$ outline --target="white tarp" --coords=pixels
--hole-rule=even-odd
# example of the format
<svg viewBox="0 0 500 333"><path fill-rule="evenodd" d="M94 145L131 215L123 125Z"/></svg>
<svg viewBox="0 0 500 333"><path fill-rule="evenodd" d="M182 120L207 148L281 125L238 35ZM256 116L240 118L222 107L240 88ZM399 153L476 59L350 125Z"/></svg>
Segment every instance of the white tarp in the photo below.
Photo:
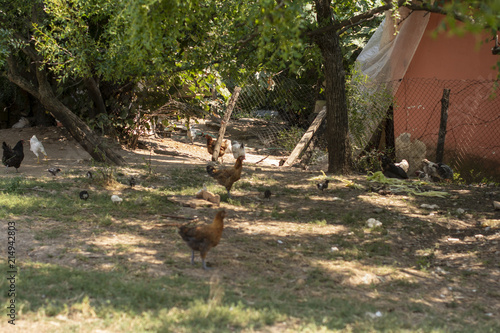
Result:
<svg viewBox="0 0 500 333"><path fill-rule="evenodd" d="M370 139L380 123L386 117L386 112L392 102L392 98L378 99L373 96L384 96L384 92L394 96L410 64L428 24L430 13L421 11L413 12L402 6L396 32L394 19L389 11L385 12L386 17L366 45L356 60L356 68L368 78L364 80L357 80L362 86L356 88L360 91L364 91L363 95L369 95L373 97L369 100L373 105L352 111L358 113L369 113L359 118L365 118L363 125L365 129L360 138L355 139L351 136L357 147L362 149Z"/></svg>
<svg viewBox="0 0 500 333"><path fill-rule="evenodd" d="M369 81L379 83L388 82L402 79L416 51L425 30L431 13L421 11L413 12L404 7L400 9L401 18L397 26L398 30L396 34L393 19L390 12L386 12L386 17L370 39L357 59L360 70L369 77Z"/></svg>

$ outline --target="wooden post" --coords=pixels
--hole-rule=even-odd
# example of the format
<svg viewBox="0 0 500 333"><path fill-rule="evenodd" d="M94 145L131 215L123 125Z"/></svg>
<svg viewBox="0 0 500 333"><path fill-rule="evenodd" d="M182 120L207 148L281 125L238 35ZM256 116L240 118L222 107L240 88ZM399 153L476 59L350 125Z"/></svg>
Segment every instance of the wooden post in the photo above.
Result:
<svg viewBox="0 0 500 333"><path fill-rule="evenodd" d="M391 153L389 157L394 160L395 160L396 154L395 144L394 123L394 117L393 104L391 104L388 109L386 114L384 130L385 130L384 135L385 133L385 150L387 151L391 151Z"/></svg>
<svg viewBox="0 0 500 333"><path fill-rule="evenodd" d="M326 115L326 106L324 106L318 114L308 129L294 149L288 158L284 163L283 166L291 166L295 161L302 153L308 146L314 134L323 121Z"/></svg>
<svg viewBox="0 0 500 333"><path fill-rule="evenodd" d="M441 110L441 118L437 144L436 153L436 163L444 162L443 161L444 149L446 133L449 103L450 89L443 89L443 96L441 100L442 107Z"/></svg>
<svg viewBox="0 0 500 333"><path fill-rule="evenodd" d="M235 88L231 97L223 119L221 122L221 125L216 143L214 147L214 151L212 157L212 161L216 161L218 160L220 148L224 138L225 132L227 126L232 112L235 106L241 90L241 87L235 87Z"/></svg>

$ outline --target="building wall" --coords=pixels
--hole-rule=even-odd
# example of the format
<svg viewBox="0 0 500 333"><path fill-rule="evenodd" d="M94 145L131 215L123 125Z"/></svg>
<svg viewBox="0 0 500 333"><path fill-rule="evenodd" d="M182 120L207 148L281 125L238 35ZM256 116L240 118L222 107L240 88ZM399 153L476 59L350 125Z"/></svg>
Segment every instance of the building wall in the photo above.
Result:
<svg viewBox="0 0 500 333"><path fill-rule="evenodd" d="M491 40L492 36L486 34L482 36L469 34L463 36L451 35L445 32L440 32L436 38L432 36L433 32L437 29L444 17L443 15L431 13L428 25L415 54L407 70L405 78L437 78L445 80L463 79L488 80L496 79L498 72L493 67L499 59L497 55L492 54L491 49L494 45L494 41ZM485 40L490 40L486 43L480 43Z"/></svg>

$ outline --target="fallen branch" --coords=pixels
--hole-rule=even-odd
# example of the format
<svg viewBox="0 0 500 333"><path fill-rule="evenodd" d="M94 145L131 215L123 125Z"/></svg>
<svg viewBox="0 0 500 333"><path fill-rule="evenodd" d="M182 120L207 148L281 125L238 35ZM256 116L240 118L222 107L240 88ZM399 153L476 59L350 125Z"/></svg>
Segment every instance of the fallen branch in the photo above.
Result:
<svg viewBox="0 0 500 333"><path fill-rule="evenodd" d="M263 161L271 155L268 155L266 156L254 164L257 164Z"/></svg>

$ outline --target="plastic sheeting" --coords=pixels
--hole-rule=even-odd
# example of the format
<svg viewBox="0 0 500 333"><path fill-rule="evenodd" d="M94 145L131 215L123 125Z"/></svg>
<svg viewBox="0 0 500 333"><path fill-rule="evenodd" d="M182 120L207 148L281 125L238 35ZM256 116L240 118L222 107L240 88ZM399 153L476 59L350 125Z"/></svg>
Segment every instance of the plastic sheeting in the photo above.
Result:
<svg viewBox="0 0 500 333"><path fill-rule="evenodd" d="M384 83L399 80L403 78L416 51L425 30L430 17L430 13L421 11L413 12L404 7L400 9L401 18L398 24L398 30L396 34L394 24L394 20L391 16L390 12L386 12L386 17L366 45L358 57L357 60L360 70L369 77L369 81L375 83ZM394 86L393 94L397 91L397 85Z"/></svg>
<svg viewBox="0 0 500 333"><path fill-rule="evenodd" d="M367 80L358 80L363 86L356 89L369 92L368 96L377 96L379 92L385 91L394 96L410 64L428 24L430 13L421 11L413 12L403 6L400 10L400 16L397 26L398 31L396 33L395 21L388 10L385 14L385 18L358 57L356 66L359 71L367 77ZM356 156L373 135L380 123L386 117L386 112L392 102L391 97L381 101L374 98L371 102L373 106L364 110L353 110L358 113L371 112L370 116L365 117L364 126L365 130L357 141L358 150L354 152ZM351 132L351 139L354 139Z"/></svg>

